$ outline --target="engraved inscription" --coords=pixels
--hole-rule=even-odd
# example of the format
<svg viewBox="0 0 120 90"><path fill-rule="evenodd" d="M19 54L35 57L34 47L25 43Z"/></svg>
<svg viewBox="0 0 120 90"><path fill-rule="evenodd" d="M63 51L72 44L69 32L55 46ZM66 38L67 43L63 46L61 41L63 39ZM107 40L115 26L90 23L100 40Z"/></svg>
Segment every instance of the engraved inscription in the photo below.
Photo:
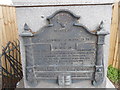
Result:
<svg viewBox="0 0 120 90"><path fill-rule="evenodd" d="M94 35L90 33L83 27L78 27L73 25L73 21L76 22L76 19L72 18L70 14L66 13L60 13L58 14L49 21L55 25L51 27L46 27L42 29L44 30L39 31L31 38L32 42L34 62L34 66L35 74L36 78L40 78L45 79L45 77L48 79L55 78L57 79L59 74L65 73L69 73L70 74L72 79L74 78L79 79L81 78L77 78L81 76L82 78L86 77L88 77L92 79L92 75L94 71L94 68L96 56L96 43L97 39L96 35ZM83 74L83 77L81 75Z"/></svg>

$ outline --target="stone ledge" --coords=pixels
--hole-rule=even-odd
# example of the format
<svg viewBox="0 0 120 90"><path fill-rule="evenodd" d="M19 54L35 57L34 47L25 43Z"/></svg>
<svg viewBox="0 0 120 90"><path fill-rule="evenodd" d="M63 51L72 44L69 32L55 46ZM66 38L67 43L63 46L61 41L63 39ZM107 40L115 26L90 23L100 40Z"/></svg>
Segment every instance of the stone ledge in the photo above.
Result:
<svg viewBox="0 0 120 90"><path fill-rule="evenodd" d="M84 5L89 4L110 4L114 3L114 0L48 0L50 1L46 0L11 0L13 1L13 5L16 6L35 6L40 5L38 6L43 5L63 5L76 4L84 4L82 5L86 4Z"/></svg>
<svg viewBox="0 0 120 90"><path fill-rule="evenodd" d="M106 88L115 88L115 87L109 79L107 77L106 81L107 85L106 83Z"/></svg>

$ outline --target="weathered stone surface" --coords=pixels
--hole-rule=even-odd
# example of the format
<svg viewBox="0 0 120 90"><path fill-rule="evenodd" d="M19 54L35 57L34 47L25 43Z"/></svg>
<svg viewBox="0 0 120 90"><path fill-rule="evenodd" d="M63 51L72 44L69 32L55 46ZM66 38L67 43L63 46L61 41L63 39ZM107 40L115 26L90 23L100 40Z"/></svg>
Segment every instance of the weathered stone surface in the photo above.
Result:
<svg viewBox="0 0 120 90"><path fill-rule="evenodd" d="M71 83L79 82L82 80L91 80L93 85L99 85L103 82L104 76L104 69L103 64L104 66L103 57L103 52L104 36L108 34L108 32L104 30L102 26L103 24L102 22L100 26L94 33L87 29L85 26L78 23L79 16L77 16L68 10L61 10L56 12L51 16L46 19L49 21L49 25L48 25L44 27L34 34L26 34L30 32L26 31L25 31L21 34L20 34L23 38L24 42L26 58L26 78L28 85L32 87L36 87L40 82L41 81L53 82L54 84L58 83L58 85L63 86L67 86L73 84Z"/></svg>

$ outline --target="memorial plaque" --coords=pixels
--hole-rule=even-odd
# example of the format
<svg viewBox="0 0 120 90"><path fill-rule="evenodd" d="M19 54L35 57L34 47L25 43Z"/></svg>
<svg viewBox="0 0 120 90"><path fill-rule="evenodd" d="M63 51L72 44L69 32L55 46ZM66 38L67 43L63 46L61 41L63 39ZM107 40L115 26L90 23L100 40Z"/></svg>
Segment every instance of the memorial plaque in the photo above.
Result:
<svg viewBox="0 0 120 90"><path fill-rule="evenodd" d="M49 23L48 25L42 28L37 32L36 33L32 33L29 27L25 23L25 30L21 35L21 37L23 37L25 49L26 61L26 81L27 79L29 85L36 85L42 80L46 80L46 81L55 83L62 86L66 85L70 85L75 82L73 81L87 80L91 80L93 85L97 85L101 84L104 78L104 70L103 55L103 51L104 37L109 33L104 30L103 26L103 22L99 25L95 32L88 30L85 26L78 23L78 20L80 17L67 10L59 10L61 11L56 11L54 14L47 18L47 19Z"/></svg>

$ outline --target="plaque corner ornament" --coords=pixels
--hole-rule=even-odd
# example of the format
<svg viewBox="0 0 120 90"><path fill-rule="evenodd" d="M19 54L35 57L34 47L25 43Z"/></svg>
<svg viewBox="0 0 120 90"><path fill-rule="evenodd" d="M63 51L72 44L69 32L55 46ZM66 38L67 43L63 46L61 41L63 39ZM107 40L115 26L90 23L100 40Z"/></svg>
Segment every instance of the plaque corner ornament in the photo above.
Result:
<svg viewBox="0 0 120 90"><path fill-rule="evenodd" d="M106 31L104 28L104 22L102 20L97 30L97 35L101 35L104 36L110 34L110 32Z"/></svg>
<svg viewBox="0 0 120 90"><path fill-rule="evenodd" d="M24 25L24 31L19 35L22 37L30 37L34 36L33 32L32 31L27 24L26 22Z"/></svg>

